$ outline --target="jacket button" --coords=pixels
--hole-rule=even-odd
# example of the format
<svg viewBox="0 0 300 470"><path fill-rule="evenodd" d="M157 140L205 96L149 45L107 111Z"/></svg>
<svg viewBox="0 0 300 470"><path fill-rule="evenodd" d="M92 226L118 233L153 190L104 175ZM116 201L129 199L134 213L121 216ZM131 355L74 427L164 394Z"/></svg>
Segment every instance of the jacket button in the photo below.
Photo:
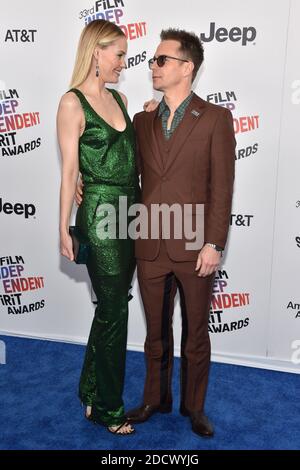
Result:
<svg viewBox="0 0 300 470"><path fill-rule="evenodd" d="M166 177L164 175L162 178L162 181L166 181Z"/></svg>

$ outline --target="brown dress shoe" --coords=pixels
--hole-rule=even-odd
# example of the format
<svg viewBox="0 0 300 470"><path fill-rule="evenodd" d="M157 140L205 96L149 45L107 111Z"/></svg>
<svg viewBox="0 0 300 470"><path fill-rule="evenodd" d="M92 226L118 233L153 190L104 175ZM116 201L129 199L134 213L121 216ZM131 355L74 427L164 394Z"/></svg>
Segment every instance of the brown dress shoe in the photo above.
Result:
<svg viewBox="0 0 300 470"><path fill-rule="evenodd" d="M148 420L153 414L158 412L161 413L168 413L172 411L172 405L170 404L166 404L162 405L143 405L137 408L131 410L126 413L126 419L128 423L142 423Z"/></svg>
<svg viewBox="0 0 300 470"><path fill-rule="evenodd" d="M203 437L211 437L214 435L214 431L212 423L209 420L204 414L202 411L198 411L194 412L189 413L191 421L192 427L193 432Z"/></svg>

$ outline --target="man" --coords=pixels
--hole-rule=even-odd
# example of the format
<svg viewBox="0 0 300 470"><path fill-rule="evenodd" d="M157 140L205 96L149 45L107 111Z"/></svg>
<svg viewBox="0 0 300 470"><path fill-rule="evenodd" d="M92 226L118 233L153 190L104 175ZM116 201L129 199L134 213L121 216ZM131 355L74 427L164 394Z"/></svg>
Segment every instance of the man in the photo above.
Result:
<svg viewBox="0 0 300 470"><path fill-rule="evenodd" d="M196 35L180 30L169 29L161 32L161 42L149 64L152 71L153 87L165 95L156 111L139 113L133 118L137 136L138 162L142 185L142 203L149 209L154 204L179 204L181 208L186 204L192 204L192 218L196 217L198 204L205 204L204 227L204 246L200 249L187 249L187 239L184 234L180 240L173 236L164 239L163 221L158 238L136 239L136 251L138 279L146 316L147 332L145 347L147 370L142 406L127 412L128 423L140 423L146 421L156 412L166 413L172 410L171 380L173 359L173 343L172 320L175 295L178 287L180 293L182 320L181 357L181 414L190 417L193 431L202 436L213 436L213 426L203 412L210 362L210 343L208 331L209 310L214 277L226 242L230 218L234 176L235 142L231 113L227 109L205 102L190 90L203 59L203 50L200 40ZM155 223L149 215L150 225Z"/></svg>

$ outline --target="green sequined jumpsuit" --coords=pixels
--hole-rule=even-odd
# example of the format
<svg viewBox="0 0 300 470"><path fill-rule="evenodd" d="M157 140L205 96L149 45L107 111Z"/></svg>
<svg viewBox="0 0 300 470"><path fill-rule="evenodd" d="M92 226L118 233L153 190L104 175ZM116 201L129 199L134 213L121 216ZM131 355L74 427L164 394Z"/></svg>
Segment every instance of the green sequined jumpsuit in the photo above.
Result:
<svg viewBox="0 0 300 470"><path fill-rule="evenodd" d="M118 131L105 122L96 112L78 89L71 89L80 100L85 116L85 130L79 141L79 166L84 185L83 200L77 212L76 223L88 238L91 246L91 251L87 264L88 271L97 300L97 304L87 346L79 387L79 397L84 404L92 406L92 419L107 426L118 425L125 421L122 395L124 382L128 313L128 292L135 267L134 242L131 238L121 239L98 239L97 226L104 216L97 212L98 204L110 204L115 207L117 216L115 228L118 237L118 218L119 196L126 196L128 207L139 200L139 187L135 163L134 130L120 95L115 90L110 90L123 112L126 122L126 129L122 132ZM124 224L131 222L127 217Z"/></svg>

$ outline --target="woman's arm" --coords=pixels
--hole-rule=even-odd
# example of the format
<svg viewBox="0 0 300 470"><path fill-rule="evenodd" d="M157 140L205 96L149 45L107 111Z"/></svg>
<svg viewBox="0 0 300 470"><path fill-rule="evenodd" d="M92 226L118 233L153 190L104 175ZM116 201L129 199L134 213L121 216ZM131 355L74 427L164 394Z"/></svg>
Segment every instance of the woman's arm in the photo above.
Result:
<svg viewBox="0 0 300 470"><path fill-rule="evenodd" d="M61 253L72 261L74 258L72 247L72 241L69 232L69 221L72 208L75 191L79 170L78 144L84 119L83 112L79 101L75 94L71 93L67 93L62 98L59 105L57 116L57 126L58 138L62 161L62 172L60 194L60 245Z"/></svg>

